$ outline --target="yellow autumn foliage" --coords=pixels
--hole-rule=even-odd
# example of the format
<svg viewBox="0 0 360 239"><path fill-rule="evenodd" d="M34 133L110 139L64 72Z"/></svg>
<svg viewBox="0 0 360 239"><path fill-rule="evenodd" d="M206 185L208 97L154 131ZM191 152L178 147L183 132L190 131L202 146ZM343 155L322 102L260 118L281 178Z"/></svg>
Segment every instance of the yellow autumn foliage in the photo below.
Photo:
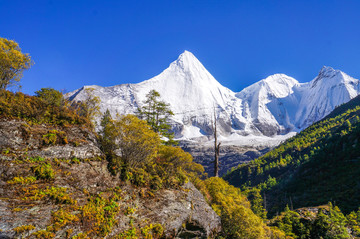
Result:
<svg viewBox="0 0 360 239"><path fill-rule="evenodd" d="M262 219L253 213L250 203L245 196L241 193L240 189L236 188L220 178L216 177L212 177L204 181L207 190L206 194L210 196L210 203L215 211L221 218L224 235L227 238L240 238L254 239L269 238L285 238L284 234L275 228L271 229L264 223Z"/></svg>
<svg viewBox="0 0 360 239"><path fill-rule="evenodd" d="M0 90L6 89L9 86L14 84L19 81L22 77L24 70L30 68L32 64L31 57L27 54L22 53L20 48L18 44L14 41L3 38L0 37Z"/></svg>
<svg viewBox="0 0 360 239"><path fill-rule="evenodd" d="M114 121L112 125L116 143L116 148L126 166L132 168L140 167L148 162L157 155L160 143L160 138L158 134L154 132L148 124L144 121L139 119L133 115L128 115L120 117Z"/></svg>
<svg viewBox="0 0 360 239"><path fill-rule="evenodd" d="M190 153L186 152L179 147L170 146L166 145L160 145L159 155L157 159L157 163L162 165L165 170L170 174L175 174L175 171L184 170L188 176L192 177L196 177L200 174L204 172L204 169L202 165L194 162L192 157Z"/></svg>

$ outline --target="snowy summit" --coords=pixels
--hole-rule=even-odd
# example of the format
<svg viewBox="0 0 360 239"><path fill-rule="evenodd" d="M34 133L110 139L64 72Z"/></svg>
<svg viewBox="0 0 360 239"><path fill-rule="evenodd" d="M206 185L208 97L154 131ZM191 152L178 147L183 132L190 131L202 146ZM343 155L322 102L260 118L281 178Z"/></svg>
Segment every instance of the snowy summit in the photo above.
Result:
<svg viewBox="0 0 360 239"><path fill-rule="evenodd" d="M109 109L114 117L116 113L123 114L134 113L138 106L142 105L146 95L150 90L154 89L160 93L162 100L168 103L175 114L172 118L172 127L176 138L201 141L210 140L212 133L211 121L215 110L221 140L234 140L246 137L258 137L283 135L301 130L326 116L337 106L350 100L360 93L360 86L359 81L338 70L328 67L323 67L315 79L307 83L300 83L295 79L284 74L274 74L248 87L237 93L223 86L214 78L191 52L185 51L160 74L150 79L137 84L123 84L110 87L92 86L85 86L66 95L73 100L84 100L84 89L90 87L95 89L93 93L101 99L101 112Z"/></svg>

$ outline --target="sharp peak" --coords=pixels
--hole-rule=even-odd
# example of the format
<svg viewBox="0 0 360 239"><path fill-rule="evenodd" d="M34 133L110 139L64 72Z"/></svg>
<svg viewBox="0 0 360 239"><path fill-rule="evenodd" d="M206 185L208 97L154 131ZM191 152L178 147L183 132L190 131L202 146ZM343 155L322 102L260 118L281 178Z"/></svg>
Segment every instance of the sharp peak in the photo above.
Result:
<svg viewBox="0 0 360 239"><path fill-rule="evenodd" d="M329 66L323 66L320 71L317 77L313 80L311 82L312 87L315 87L319 81L323 82L325 78L326 79L331 79L335 77L337 78L334 79L344 79L345 76L347 76L347 74L339 70L333 68ZM340 76L340 78L336 77L336 76Z"/></svg>
<svg viewBox="0 0 360 239"><path fill-rule="evenodd" d="M324 66L326 65L322 66L321 71L326 70L333 70L335 69L329 66Z"/></svg>
<svg viewBox="0 0 360 239"><path fill-rule="evenodd" d="M194 54L189 51L185 50L184 52L180 54L177 60L178 61L184 61L195 60L199 61L198 60L195 56Z"/></svg>
<svg viewBox="0 0 360 239"><path fill-rule="evenodd" d="M180 54L177 60L172 63L172 65L174 65L183 69L188 69L193 67L200 68L204 67L200 61L190 52L186 50L181 54Z"/></svg>
<svg viewBox="0 0 360 239"><path fill-rule="evenodd" d="M194 55L189 51L187 50L183 50L185 51L181 54L191 54Z"/></svg>
<svg viewBox="0 0 360 239"><path fill-rule="evenodd" d="M342 71L335 69L329 66L323 66L320 71L318 75L321 76L326 76L324 77L331 76L338 73L342 73Z"/></svg>

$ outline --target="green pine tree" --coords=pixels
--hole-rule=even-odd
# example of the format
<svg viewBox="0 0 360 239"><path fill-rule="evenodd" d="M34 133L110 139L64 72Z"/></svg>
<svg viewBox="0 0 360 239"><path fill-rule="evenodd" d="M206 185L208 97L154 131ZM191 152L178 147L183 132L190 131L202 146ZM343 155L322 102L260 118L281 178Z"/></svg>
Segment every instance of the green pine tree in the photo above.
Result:
<svg viewBox="0 0 360 239"><path fill-rule="evenodd" d="M101 139L102 150L107 154L111 154L113 151L115 146L114 136L114 129L113 120L111 116L110 111L107 109L105 113L104 113L100 122L101 129L99 133L100 133Z"/></svg>
<svg viewBox="0 0 360 239"><path fill-rule="evenodd" d="M168 139L168 140L163 142L164 144L169 145L174 145L178 143L174 139L174 134L170 131L171 127L169 124L169 120L170 116L174 115L170 108L169 104L165 102L160 100L160 94L156 90L152 90L146 95L146 99L143 106L138 108L137 114L139 118L145 120L151 127L155 132Z"/></svg>

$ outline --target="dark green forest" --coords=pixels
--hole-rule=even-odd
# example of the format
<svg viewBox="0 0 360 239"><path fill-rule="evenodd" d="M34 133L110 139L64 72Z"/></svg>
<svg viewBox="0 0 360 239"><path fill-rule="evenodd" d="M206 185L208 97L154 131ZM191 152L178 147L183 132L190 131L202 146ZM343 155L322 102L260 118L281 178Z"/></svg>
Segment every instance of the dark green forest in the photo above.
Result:
<svg viewBox="0 0 360 239"><path fill-rule="evenodd" d="M360 97L358 96L349 102L338 107L324 119L314 124L288 140L263 156L251 162L240 165L223 177L231 184L242 189L242 191L247 193L252 202L253 209L259 216L267 212L269 219L286 211L290 211L294 214L290 218L302 218L296 212L289 210L307 207L316 207L330 203L333 210L348 214L357 211L360 204L360 145L359 141L360 135ZM315 236L299 237L300 238L320 238ZM281 230L285 228L275 223Z"/></svg>

